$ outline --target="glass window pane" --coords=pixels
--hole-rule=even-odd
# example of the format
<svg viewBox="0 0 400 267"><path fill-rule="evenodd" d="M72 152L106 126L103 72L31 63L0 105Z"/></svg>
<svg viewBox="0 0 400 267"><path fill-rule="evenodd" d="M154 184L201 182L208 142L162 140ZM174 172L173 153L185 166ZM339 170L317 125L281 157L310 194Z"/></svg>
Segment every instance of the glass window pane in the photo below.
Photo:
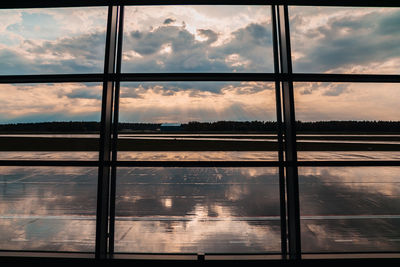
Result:
<svg viewBox="0 0 400 267"><path fill-rule="evenodd" d="M156 83L149 82L145 83L121 83L119 145L118 159L141 160L276 160L277 156L275 96L274 83L254 82L173 82Z"/></svg>
<svg viewBox="0 0 400 267"><path fill-rule="evenodd" d="M272 39L270 6L181 6L154 6L126 7L125 22L123 56L122 68L123 72L260 72L273 72Z"/></svg>
<svg viewBox="0 0 400 267"><path fill-rule="evenodd" d="M279 183L277 168L118 168L117 179L115 252L147 253L271 253L280 251Z"/></svg>
<svg viewBox="0 0 400 267"><path fill-rule="evenodd" d="M299 172L300 206L301 220L302 251L315 253L324 252L395 252L399 250L400 205L399 168L395 167L300 167Z"/></svg>
<svg viewBox="0 0 400 267"><path fill-rule="evenodd" d="M0 84L0 154L3 159L76 159L83 160L88 159L97 160L101 101L101 85L97 83L65 83L61 84Z"/></svg>
<svg viewBox="0 0 400 267"><path fill-rule="evenodd" d="M95 244L97 176L98 168L76 167L7 167L1 166L0 171L1 182L0 187L0 250L9 250L42 251L94 252Z"/></svg>
<svg viewBox="0 0 400 267"><path fill-rule="evenodd" d="M394 8L325 7L290 7L290 24L294 72L300 72L351 73L390 74L399 74L400 64L400 16L400 8Z"/></svg>
<svg viewBox="0 0 400 267"><path fill-rule="evenodd" d="M347 160L398 160L400 156L400 112L398 108L398 100L400 96L399 84L353 83L295 83L295 101L299 149L299 158L310 160L328 160L332 159Z"/></svg>
<svg viewBox="0 0 400 267"><path fill-rule="evenodd" d="M107 7L94 7L88 8L80 7L74 8L20 9L0 10L0 75L52 74L57 73L84 73L103 72L104 64L104 54L107 17Z"/></svg>

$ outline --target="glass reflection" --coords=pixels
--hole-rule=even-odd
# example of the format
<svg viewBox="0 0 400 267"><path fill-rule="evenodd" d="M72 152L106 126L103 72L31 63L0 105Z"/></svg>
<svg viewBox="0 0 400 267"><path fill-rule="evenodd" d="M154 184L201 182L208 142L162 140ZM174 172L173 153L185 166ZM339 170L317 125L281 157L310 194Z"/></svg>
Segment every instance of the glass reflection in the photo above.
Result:
<svg viewBox="0 0 400 267"><path fill-rule="evenodd" d="M302 248L303 252L354 252L377 251L398 251L400 247L398 241L399 237L397 229L400 225L400 189L398 181L399 167L300 167L299 172Z"/></svg>
<svg viewBox="0 0 400 267"><path fill-rule="evenodd" d="M223 151L219 152L211 151L198 151L194 152L186 151L134 151L136 152L128 151L119 151L118 154L119 160L143 161L147 160L152 161L231 161L254 161L259 160L272 161L277 160L277 153L273 151L264 151L260 152L254 151Z"/></svg>
<svg viewBox="0 0 400 267"><path fill-rule="evenodd" d="M59 251L94 252L96 219L97 168L69 167L0 167L0 250L26 250Z"/></svg>
<svg viewBox="0 0 400 267"><path fill-rule="evenodd" d="M273 168L119 168L117 182L116 215L116 234L115 247L117 252L178 253L184 252L243 253L259 253L278 252L280 248L279 198L277 169Z"/></svg>
<svg viewBox="0 0 400 267"><path fill-rule="evenodd" d="M98 153L96 152L55 152L49 151L41 152L15 151L9 152L4 152L0 151L0 158L3 160L35 160L39 159L46 160L98 160Z"/></svg>

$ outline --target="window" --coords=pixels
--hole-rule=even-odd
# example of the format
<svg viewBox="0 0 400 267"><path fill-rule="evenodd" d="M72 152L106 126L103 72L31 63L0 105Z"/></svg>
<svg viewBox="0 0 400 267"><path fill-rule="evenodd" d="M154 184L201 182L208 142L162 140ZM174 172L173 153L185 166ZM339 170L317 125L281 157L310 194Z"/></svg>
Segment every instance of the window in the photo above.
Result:
<svg viewBox="0 0 400 267"><path fill-rule="evenodd" d="M0 250L4 252L67 252L71 255L98 258L156 258L215 259L219 257L250 259L296 259L360 253L398 257L399 195L398 181L400 126L397 105L399 94L399 4L388 1L351 1L313 5L310 1L296 1L296 6L290 1L250 1L236 6L224 1L210 2L187 1L181 5L172 5L151 1L144 4L127 1L43 1L36 3L3 1L0 5L0 166L1 187Z"/></svg>

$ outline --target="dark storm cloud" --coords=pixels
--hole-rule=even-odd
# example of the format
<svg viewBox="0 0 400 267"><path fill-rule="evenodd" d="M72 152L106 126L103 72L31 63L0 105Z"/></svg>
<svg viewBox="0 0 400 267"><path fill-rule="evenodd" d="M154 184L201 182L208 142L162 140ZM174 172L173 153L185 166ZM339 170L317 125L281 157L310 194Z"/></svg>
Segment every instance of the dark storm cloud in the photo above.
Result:
<svg viewBox="0 0 400 267"><path fill-rule="evenodd" d="M195 46L194 36L184 29L179 27L171 26L164 26L158 28L154 31L150 32L143 32L135 31L128 35L128 37L124 44L128 47L133 47L136 52L142 55L148 55L153 54L159 51L164 44L171 44L173 51L185 50L191 47Z"/></svg>
<svg viewBox="0 0 400 267"><path fill-rule="evenodd" d="M177 20L172 18L168 18L164 20L163 24L167 25L175 22Z"/></svg>
<svg viewBox="0 0 400 267"><path fill-rule="evenodd" d="M210 44L211 44L217 41L218 39L218 34L215 32L211 30L207 29L199 29L198 32L200 35L206 38L207 38L207 43Z"/></svg>
<svg viewBox="0 0 400 267"><path fill-rule="evenodd" d="M217 57L220 56L226 57L228 55L236 54L240 56L243 61L249 61L249 65L238 66L234 67L230 66L230 70L233 70L245 72L251 71L260 72L272 72L273 70L272 38L272 34L269 25L252 24L251 24L232 33L233 38L230 42L219 47L216 47L214 55Z"/></svg>
<svg viewBox="0 0 400 267"><path fill-rule="evenodd" d="M127 84L123 85L122 84L120 91L120 97L121 99L126 98L143 98L143 94L144 94L146 90L143 86L135 84L136 85L131 84L125 85Z"/></svg>
<svg viewBox="0 0 400 267"><path fill-rule="evenodd" d="M364 66L370 63L383 62L392 58L400 56L400 12L387 13L384 17L382 13L376 12L371 13L359 16L334 17L329 19L327 23L320 27L309 30L303 35L296 34L296 23L293 23L294 40L293 40L295 51L302 53L304 57L294 61L294 67L296 71L302 72L327 71L338 68L344 68L349 69L353 66L361 65ZM294 21L302 20L294 18Z"/></svg>
<svg viewBox="0 0 400 267"><path fill-rule="evenodd" d="M90 60L102 60L103 55L104 51L105 41L105 32L98 32L91 34L86 34L71 38L64 38L60 39L55 42L51 42L47 41L43 45L34 47L27 52L43 54L62 55L67 53L73 55L78 58L84 58ZM98 53L101 52L101 54Z"/></svg>
<svg viewBox="0 0 400 267"><path fill-rule="evenodd" d="M271 41L271 33L270 29L263 26L259 24L252 23L246 27L238 30L232 34L236 37L236 41L241 41L241 42L245 41L260 46L267 46L272 44Z"/></svg>
<svg viewBox="0 0 400 267"><path fill-rule="evenodd" d="M28 40L23 43L29 47L24 51L30 53L30 58L26 57L23 53L19 53L15 50L5 49L0 50L0 70L1 74L35 74L58 73L85 73L102 72L103 68L105 37L105 32L100 32L96 33L81 35L76 37L59 39L51 42L47 41L42 44L38 45L33 42Z"/></svg>
<svg viewBox="0 0 400 267"><path fill-rule="evenodd" d="M345 93L349 92L350 88L349 90L350 85L349 83L345 84L341 83L299 83L298 86L300 88L299 93L302 95L309 95L313 93L315 91L321 91L323 96L338 96Z"/></svg>
<svg viewBox="0 0 400 267"><path fill-rule="evenodd" d="M331 84L329 85L328 85L323 93L323 95L328 96L338 96L344 93L348 92L350 84Z"/></svg>
<svg viewBox="0 0 400 267"><path fill-rule="evenodd" d="M388 34L389 35L396 35L400 34L400 11L396 11L398 12L394 12L391 16L386 16L380 19L379 23L376 29L380 34L384 35Z"/></svg>
<svg viewBox="0 0 400 267"><path fill-rule="evenodd" d="M67 97L70 98L76 98L91 99L95 99L99 100L102 98L100 90L95 91L89 90L85 88L81 88L79 89L75 89L71 92L66 94Z"/></svg>
<svg viewBox="0 0 400 267"><path fill-rule="evenodd" d="M34 73L38 73L40 66L35 65L32 61L28 59L14 51L5 48L0 50L0 75L12 75L21 74Z"/></svg>

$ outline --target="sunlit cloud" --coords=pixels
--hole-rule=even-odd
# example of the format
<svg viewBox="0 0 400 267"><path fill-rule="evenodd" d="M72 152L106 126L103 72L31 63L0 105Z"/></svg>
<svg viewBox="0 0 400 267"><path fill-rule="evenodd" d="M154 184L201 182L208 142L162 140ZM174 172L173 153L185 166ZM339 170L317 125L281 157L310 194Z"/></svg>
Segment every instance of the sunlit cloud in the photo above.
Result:
<svg viewBox="0 0 400 267"><path fill-rule="evenodd" d="M143 86L142 84L134 84L122 87L120 106L121 121L151 122L177 122L200 121L237 120L259 120L264 121L275 120L275 93L272 89L272 85L268 83L241 83L231 84L199 83L200 88L208 86L209 90L199 89L195 84L190 88L183 89L177 84L163 83L165 84L152 84Z"/></svg>
<svg viewBox="0 0 400 267"><path fill-rule="evenodd" d="M387 120L398 121L400 114L397 103L400 96L400 91L397 84L384 84L362 83L353 84L347 83L294 83L295 93L296 120L309 121L332 120Z"/></svg>
<svg viewBox="0 0 400 267"><path fill-rule="evenodd" d="M228 41L231 37L230 33L239 29L251 23L258 23L270 20L270 6L214 6L210 9L209 6L196 6L183 5L179 6L154 6L126 7L125 26L128 31L134 30L145 31L158 27L164 24L177 26L181 26L187 30L197 38L198 29L210 29L219 34L221 43Z"/></svg>
<svg viewBox="0 0 400 267"><path fill-rule="evenodd" d="M273 72L272 40L269 7L249 8L235 7L226 9L217 6L212 14L203 11L202 7L182 6L178 7L127 7L124 46L124 54L123 71L128 72ZM215 12L219 12L224 15L216 16Z"/></svg>
<svg viewBox="0 0 400 267"><path fill-rule="evenodd" d="M291 26L292 46L294 53L294 70L298 72L317 72L342 73L382 73L393 74L398 73L398 67L400 63L400 49L399 45L400 39L400 10L388 8L344 8L292 7L290 11L291 17Z"/></svg>
<svg viewBox="0 0 400 267"><path fill-rule="evenodd" d="M122 71L130 72L273 72L271 19L269 6L216 6L212 9L205 6L136 6L126 7ZM400 68L400 10L392 8L364 8L290 7L294 71L300 72L359 73L397 73ZM1 10L0 23L0 75L21 74L77 73L101 73L103 69L107 8L51 8L49 9ZM122 118L128 121L169 122L232 120L275 120L275 108L272 84L242 83L171 83L156 85L150 84L124 85L121 97ZM399 114L395 111L394 99L398 95L394 85L379 85L379 91L373 85L304 83L296 85L296 108L299 113L296 118L303 120L338 119L385 119L397 120ZM100 95L84 84L68 84L49 90L54 85L1 85L1 110L1 122L77 119L99 120Z"/></svg>
<svg viewBox="0 0 400 267"><path fill-rule="evenodd" d="M89 86L85 84L63 84L17 85L12 85L4 84L0 86L0 123L41 121L84 120L99 121L100 115L101 99L101 86Z"/></svg>
<svg viewBox="0 0 400 267"><path fill-rule="evenodd" d="M61 9L27 9L1 10L0 29L0 75L9 74L32 74L94 72L101 72L103 68L104 49L107 8L63 8Z"/></svg>

